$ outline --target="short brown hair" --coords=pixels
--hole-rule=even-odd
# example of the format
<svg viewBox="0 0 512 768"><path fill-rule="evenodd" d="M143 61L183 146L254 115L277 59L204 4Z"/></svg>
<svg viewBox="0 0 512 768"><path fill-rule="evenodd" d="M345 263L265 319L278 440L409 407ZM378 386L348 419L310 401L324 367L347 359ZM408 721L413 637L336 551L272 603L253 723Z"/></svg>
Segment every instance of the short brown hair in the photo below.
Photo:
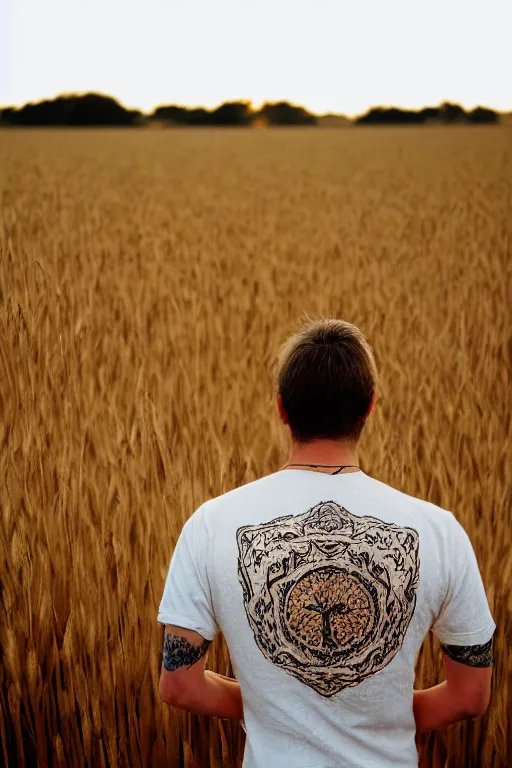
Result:
<svg viewBox="0 0 512 768"><path fill-rule="evenodd" d="M279 357L277 376L277 385L293 436L300 442L307 442L315 438L346 439L359 439L377 384L377 372L372 350L359 329L350 323L334 319L323 319L308 323L285 343Z"/></svg>

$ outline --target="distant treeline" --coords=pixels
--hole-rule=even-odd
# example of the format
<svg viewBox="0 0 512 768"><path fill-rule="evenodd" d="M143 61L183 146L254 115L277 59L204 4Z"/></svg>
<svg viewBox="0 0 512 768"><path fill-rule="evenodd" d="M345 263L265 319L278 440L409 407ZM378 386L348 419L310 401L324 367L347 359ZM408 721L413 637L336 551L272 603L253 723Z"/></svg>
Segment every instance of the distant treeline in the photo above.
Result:
<svg viewBox="0 0 512 768"><path fill-rule="evenodd" d="M172 105L158 107L149 116L137 110L127 110L113 98L99 94L91 93L81 96L62 96L55 99L27 104L18 109L10 107L2 110L0 117L0 122L5 125L35 126L136 126L151 124L152 122L183 126L245 126L253 124L286 125L314 125L317 118L303 108L284 102L266 104L258 111L252 111L250 102L235 102L225 103L212 110L201 108L190 108Z"/></svg>
<svg viewBox="0 0 512 768"><path fill-rule="evenodd" d="M489 108L478 107L471 111L467 112L460 106L455 104L445 103L438 107L427 107L417 111L404 110L396 108L389 108L377 107L370 110L364 115L354 120L359 125L370 124L378 125L389 124L423 124L431 122L436 122L445 124L462 123L499 123L499 114Z"/></svg>
<svg viewBox="0 0 512 768"><path fill-rule="evenodd" d="M136 110L128 110L111 97L94 93L83 95L60 96L55 99L27 104L20 108L4 108L0 114L0 124L16 126L142 126L151 124L177 126L259 126L274 125L305 126L318 124L322 119L301 107L284 102L264 104L259 110L253 111L249 102L227 102L212 110L171 105L158 107L149 115ZM499 123L499 114L485 107L478 107L469 113L457 104L445 103L438 107L428 107L418 111L378 107L369 110L366 114L346 123L384 125L396 124L455 123Z"/></svg>
<svg viewBox="0 0 512 768"><path fill-rule="evenodd" d="M60 96L52 100L46 100L35 103L29 103L20 108L4 108L1 113L0 119L3 124L27 126L60 126L119 125L136 125L142 115L139 111L126 109L114 99L110 97L92 93L79 96Z"/></svg>

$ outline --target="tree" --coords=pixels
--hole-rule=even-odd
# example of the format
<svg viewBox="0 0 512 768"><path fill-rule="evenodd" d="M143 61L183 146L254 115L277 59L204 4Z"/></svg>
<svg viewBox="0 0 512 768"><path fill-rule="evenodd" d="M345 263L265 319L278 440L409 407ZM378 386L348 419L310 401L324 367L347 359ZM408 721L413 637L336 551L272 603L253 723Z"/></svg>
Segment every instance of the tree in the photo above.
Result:
<svg viewBox="0 0 512 768"><path fill-rule="evenodd" d="M321 615L322 621L322 647L338 648L338 645L332 635L331 618L332 614L347 616L358 611L360 606L357 604L350 608L348 602L341 599L332 602L332 598L328 595L325 596L323 601L320 600L317 593L312 594L316 603L311 603L305 606L306 610L312 611Z"/></svg>
<svg viewBox="0 0 512 768"><path fill-rule="evenodd" d="M268 103L264 104L260 111L254 115L254 119L263 118L271 125L316 125L316 117L301 107L290 104L286 102L278 102L276 103Z"/></svg>
<svg viewBox="0 0 512 768"><path fill-rule="evenodd" d="M446 102L441 105L439 112L442 122L449 124L457 122L464 122L466 119L466 114L463 108L459 105Z"/></svg>
<svg viewBox="0 0 512 768"><path fill-rule="evenodd" d="M142 115L139 111L126 109L111 97L95 93L89 93L81 96L73 95L56 97L56 99L27 104L19 109L8 109L3 111L1 119L9 124L32 126L89 126L112 125L134 125L139 121Z"/></svg>
<svg viewBox="0 0 512 768"><path fill-rule="evenodd" d="M364 115L356 119L356 124L379 124L383 125L406 124L421 124L425 122L426 118L421 112L410 111L392 107L390 108L377 107L371 109Z"/></svg>
<svg viewBox="0 0 512 768"><path fill-rule="evenodd" d="M238 126L247 125L250 121L249 102L230 102L223 104L213 111L211 118L212 124L222 126Z"/></svg>
<svg viewBox="0 0 512 768"><path fill-rule="evenodd" d="M499 118L498 114L494 111L490 109L479 106L467 114L467 118L468 122L473 123L479 123L494 124L499 122Z"/></svg>
<svg viewBox="0 0 512 768"><path fill-rule="evenodd" d="M130 111L121 106L116 100L110 97L94 93L88 93L82 97L78 97L75 102L69 118L68 124L77 126L100 125L133 125L136 117L141 114L136 111Z"/></svg>
<svg viewBox="0 0 512 768"><path fill-rule="evenodd" d="M191 110L184 107L172 105L164 106L156 108L150 116L149 120L163 120L169 122L170 124L185 125L189 122Z"/></svg>
<svg viewBox="0 0 512 768"><path fill-rule="evenodd" d="M422 118L422 122L427 122L430 120L439 120L440 116L440 111L438 107L424 107L419 113Z"/></svg>

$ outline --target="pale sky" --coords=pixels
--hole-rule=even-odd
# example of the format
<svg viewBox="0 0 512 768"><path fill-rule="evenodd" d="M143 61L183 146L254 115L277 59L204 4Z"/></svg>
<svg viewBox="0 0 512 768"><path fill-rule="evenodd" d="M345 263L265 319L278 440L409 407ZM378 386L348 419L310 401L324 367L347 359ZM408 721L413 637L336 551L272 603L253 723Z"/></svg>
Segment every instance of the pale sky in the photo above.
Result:
<svg viewBox="0 0 512 768"><path fill-rule="evenodd" d="M413 108L452 100L469 108L481 104L505 111L512 111L512 0L272 0L0 0L0 106L53 97L62 92L102 91L117 98L128 107L149 110L160 104L206 105L211 108L226 100L247 99L257 103L282 99L298 103L318 113L330 111L354 115L373 105L389 104Z"/></svg>

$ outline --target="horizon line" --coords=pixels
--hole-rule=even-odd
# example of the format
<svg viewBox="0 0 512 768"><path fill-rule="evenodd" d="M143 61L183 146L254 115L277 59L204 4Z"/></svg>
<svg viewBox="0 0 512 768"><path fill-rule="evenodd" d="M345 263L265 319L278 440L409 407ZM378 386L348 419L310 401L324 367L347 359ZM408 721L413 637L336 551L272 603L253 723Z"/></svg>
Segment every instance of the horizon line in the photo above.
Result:
<svg viewBox="0 0 512 768"><path fill-rule="evenodd" d="M94 94L113 99L127 111L137 111L144 115L149 115L155 112L158 108L173 106L189 110L202 109L209 111L214 111L224 104L233 103L243 103L248 104L251 112L257 112L266 104L286 103L292 106L301 108L317 118L332 116L350 120L363 115L373 109L398 109L413 112L417 112L429 108L437 108L446 103L455 104L462 107L465 111L470 111L479 107L489 109L501 115L512 113L512 105L504 110L489 106L480 102L470 106L462 102L445 99L436 104L427 104L417 107L404 106L403 104L391 103L384 103L369 105L364 112L347 113L331 111L321 112L315 112L303 104L282 98L274 100L255 101L247 98L240 98L226 99L213 106L208 106L204 104L186 104L169 101L159 103L148 109L127 106L120 98L106 92L97 90L81 90L77 91L64 91L50 97L43 97L16 104L0 104L0 111L11 108L17 110L29 105L35 105L47 101L53 101L59 98L82 97L88 94Z"/></svg>

